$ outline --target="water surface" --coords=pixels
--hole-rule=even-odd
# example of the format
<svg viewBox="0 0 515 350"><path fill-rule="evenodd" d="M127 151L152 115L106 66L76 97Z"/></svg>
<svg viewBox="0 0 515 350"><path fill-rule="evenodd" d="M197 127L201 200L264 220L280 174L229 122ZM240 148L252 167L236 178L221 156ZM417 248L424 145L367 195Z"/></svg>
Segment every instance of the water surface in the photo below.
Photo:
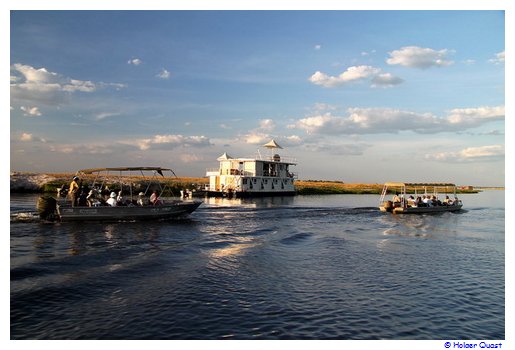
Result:
<svg viewBox="0 0 515 350"><path fill-rule="evenodd" d="M455 213L408 216L384 214L377 211L378 196L355 195L305 196L248 200L210 199L187 219L168 222L82 223L43 224L34 218L35 195L11 195L10 251L11 255L11 339L505 339L505 270L504 191L487 191L476 195L462 195L466 210Z"/></svg>

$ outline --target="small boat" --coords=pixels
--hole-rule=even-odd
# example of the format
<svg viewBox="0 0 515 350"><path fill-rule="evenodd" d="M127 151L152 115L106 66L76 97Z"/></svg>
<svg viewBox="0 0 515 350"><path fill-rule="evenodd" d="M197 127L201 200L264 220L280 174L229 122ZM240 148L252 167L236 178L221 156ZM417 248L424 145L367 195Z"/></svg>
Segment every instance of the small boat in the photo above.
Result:
<svg viewBox="0 0 515 350"><path fill-rule="evenodd" d="M203 201L192 200L163 199L163 195L167 195L172 192L165 183L174 179L170 175L176 176L172 169L157 167L124 167L122 168L102 168L84 169L77 171L74 178L78 182L81 195L73 205L72 200L68 195L64 198L40 197L37 206L39 214L42 219L53 221L128 221L151 220L165 220L185 216L196 210ZM84 186L83 181L92 177L91 185Z"/></svg>
<svg viewBox="0 0 515 350"><path fill-rule="evenodd" d="M428 213L451 212L461 210L463 204L456 194L456 185L451 183L414 183L388 182L384 184L381 196L379 209L383 212L388 212L396 214L415 214ZM388 193L394 193L392 200L386 200L385 198ZM445 195L445 199L441 200L438 196L440 194ZM448 198L452 193L452 199Z"/></svg>

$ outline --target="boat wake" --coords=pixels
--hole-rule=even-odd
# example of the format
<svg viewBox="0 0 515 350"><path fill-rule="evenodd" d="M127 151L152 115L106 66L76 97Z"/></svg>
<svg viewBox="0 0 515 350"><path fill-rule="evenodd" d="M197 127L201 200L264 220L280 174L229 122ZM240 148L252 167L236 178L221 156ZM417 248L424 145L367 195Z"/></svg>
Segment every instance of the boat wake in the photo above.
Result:
<svg viewBox="0 0 515 350"><path fill-rule="evenodd" d="M36 222L40 222L41 220L37 212L33 211L35 212L19 212L11 213L10 216L10 223L25 223Z"/></svg>

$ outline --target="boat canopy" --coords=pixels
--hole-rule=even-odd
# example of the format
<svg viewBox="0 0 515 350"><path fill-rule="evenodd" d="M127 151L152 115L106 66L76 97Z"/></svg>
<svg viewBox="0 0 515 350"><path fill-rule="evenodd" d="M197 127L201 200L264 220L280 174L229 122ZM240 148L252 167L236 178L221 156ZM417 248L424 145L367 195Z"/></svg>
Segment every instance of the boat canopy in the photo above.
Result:
<svg viewBox="0 0 515 350"><path fill-rule="evenodd" d="M263 146L263 147L268 148L275 148L282 149L282 148L276 141L272 139L271 141L270 141L264 145Z"/></svg>
<svg viewBox="0 0 515 350"><path fill-rule="evenodd" d="M393 182L388 182L384 184L384 186L391 187L404 187L402 186L411 187L456 187L456 185L452 183L413 183Z"/></svg>
<svg viewBox="0 0 515 350"><path fill-rule="evenodd" d="M218 161L222 161L231 159L235 159L229 155L225 152L221 155L221 156L217 158Z"/></svg>
<svg viewBox="0 0 515 350"><path fill-rule="evenodd" d="M111 167L107 168L98 168L82 169L77 171L77 173L88 174L92 174L102 172L119 171L117 172L130 171L155 171L160 174L162 175L163 170L164 171L170 171L174 173L172 169L159 167Z"/></svg>

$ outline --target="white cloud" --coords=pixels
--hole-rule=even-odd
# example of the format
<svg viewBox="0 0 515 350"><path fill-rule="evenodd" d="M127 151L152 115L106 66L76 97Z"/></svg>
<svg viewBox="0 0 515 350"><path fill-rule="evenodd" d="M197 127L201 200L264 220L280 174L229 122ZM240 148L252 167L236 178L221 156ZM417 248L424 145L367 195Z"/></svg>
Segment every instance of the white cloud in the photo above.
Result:
<svg viewBox="0 0 515 350"><path fill-rule="evenodd" d="M66 77L54 72L49 71L45 68L37 68L27 65L17 63L11 66L11 76L10 81L11 99L22 103L38 101L47 104L52 105L63 100L66 95L78 92L89 93L97 91L100 88L113 87L119 89L125 87L125 84L96 82L85 80L80 80Z"/></svg>
<svg viewBox="0 0 515 350"><path fill-rule="evenodd" d="M117 112L100 112L95 115L95 120L102 120L113 116L117 116L121 114Z"/></svg>
<svg viewBox="0 0 515 350"><path fill-rule="evenodd" d="M384 87L382 88L392 87L396 85L398 85L404 82L404 80L398 77L394 76L390 73L382 73L384 74L379 74L375 76L372 80L372 87Z"/></svg>
<svg viewBox="0 0 515 350"><path fill-rule="evenodd" d="M269 136L271 135L254 131L244 136L245 142L249 144L263 144L269 141L271 137Z"/></svg>
<svg viewBox="0 0 515 350"><path fill-rule="evenodd" d="M496 54L495 53L495 58L489 60L490 63L497 64L504 64L505 60L505 51L503 51Z"/></svg>
<svg viewBox="0 0 515 350"><path fill-rule="evenodd" d="M260 129L264 131L270 132L274 130L276 125L274 121L271 119L262 119L264 120L260 120L259 125L260 125Z"/></svg>
<svg viewBox="0 0 515 350"><path fill-rule="evenodd" d="M33 135L29 133L22 133L20 137L20 141L29 142L27 141L32 141L33 137Z"/></svg>
<svg viewBox="0 0 515 350"><path fill-rule="evenodd" d="M455 109L451 110L448 119L450 124L456 124L470 126L470 127L478 125L488 121L503 120L505 116L505 106L497 106L495 107L487 107L469 108Z"/></svg>
<svg viewBox="0 0 515 350"><path fill-rule="evenodd" d="M394 76L389 73L381 73L381 69L370 66L362 65L360 66L352 66L338 76L331 76L319 71L315 72L309 79L311 83L322 86L327 88L331 88L344 85L352 82L371 79L374 87L380 86L387 87L399 84L403 82L403 80Z"/></svg>
<svg viewBox="0 0 515 350"><path fill-rule="evenodd" d="M155 76L161 79L169 79L171 75L171 74L168 70L164 69L163 69Z"/></svg>
<svg viewBox="0 0 515 350"><path fill-rule="evenodd" d="M318 44L314 46L315 51L316 50L319 50L323 47L319 44Z"/></svg>
<svg viewBox="0 0 515 350"><path fill-rule="evenodd" d="M38 107L29 107L21 106L20 109L24 112L24 116L40 116L43 114L39 111Z"/></svg>
<svg viewBox="0 0 515 350"><path fill-rule="evenodd" d="M126 62L130 65L135 65L137 66L143 63L141 59L137 58L133 58L135 59L131 59Z"/></svg>
<svg viewBox="0 0 515 350"><path fill-rule="evenodd" d="M179 147L206 147L211 145L209 138L202 136L194 136L172 135L156 135L151 138L135 140L134 142L130 142L131 144L135 143L140 150L159 149L169 149Z"/></svg>
<svg viewBox="0 0 515 350"><path fill-rule="evenodd" d="M429 48L425 48L414 46L407 46L400 49L389 52L390 57L385 61L391 65L399 65L409 67L425 69L434 66L438 67L447 66L453 64L453 61L447 59L447 55L452 51L445 49L439 51Z"/></svg>
<svg viewBox="0 0 515 350"><path fill-rule="evenodd" d="M431 154L426 154L425 158L428 160L440 161L445 162L473 162L495 160L504 157L505 151L504 145L487 145L489 146L472 147L466 148L460 151L456 152L443 152Z"/></svg>
<svg viewBox="0 0 515 350"><path fill-rule="evenodd" d="M430 113L421 113L404 110L385 108L348 108L346 116L337 116L330 112L315 115L300 119L294 124L295 128L301 129L311 134L317 134L336 135L388 133L396 133L400 131L410 131L418 133L435 133L449 131L462 131L492 121L504 119L504 106L497 107L484 107L452 110L447 117L439 117Z"/></svg>

